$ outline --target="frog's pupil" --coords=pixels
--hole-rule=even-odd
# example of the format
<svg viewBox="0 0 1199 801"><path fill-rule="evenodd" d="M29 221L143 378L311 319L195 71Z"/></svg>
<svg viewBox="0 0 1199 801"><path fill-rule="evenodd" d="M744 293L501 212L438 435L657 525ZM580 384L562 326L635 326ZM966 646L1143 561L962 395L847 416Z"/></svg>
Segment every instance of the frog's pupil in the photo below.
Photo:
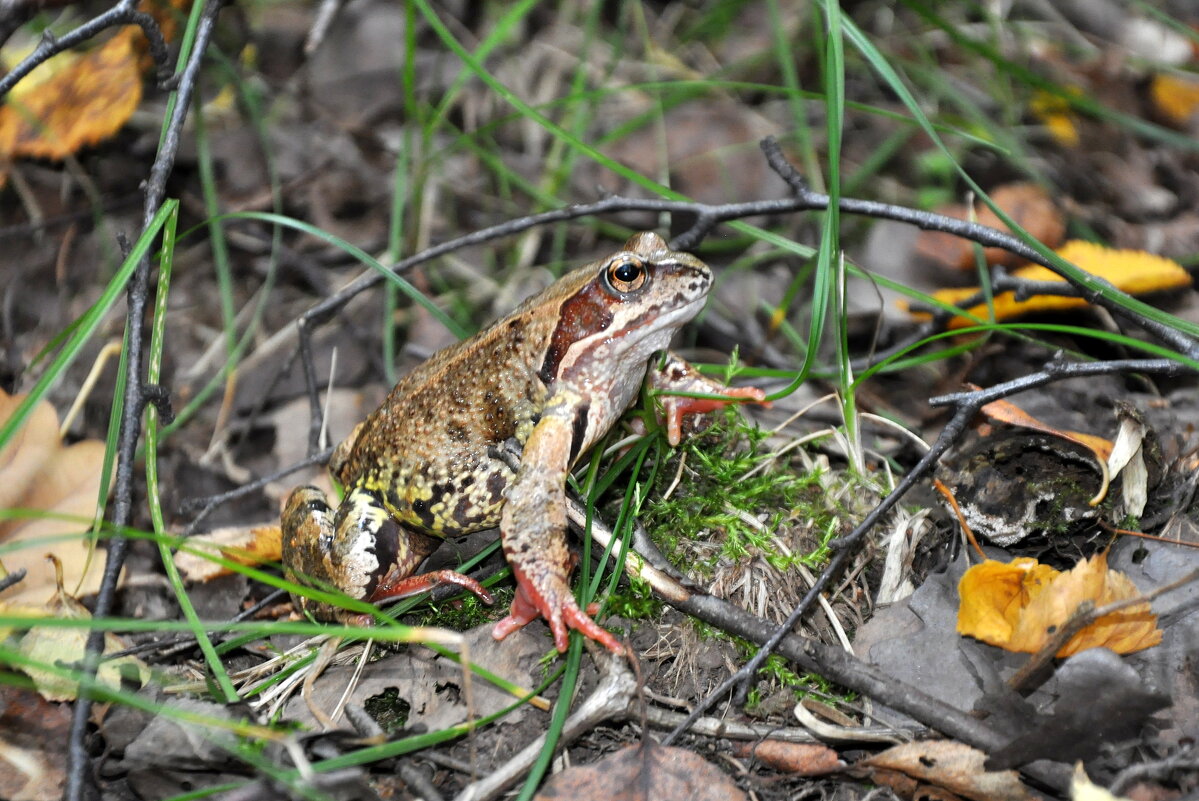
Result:
<svg viewBox="0 0 1199 801"><path fill-rule="evenodd" d="M639 265L629 262L624 262L618 266L614 272L614 277L619 281L623 283L631 283L636 280L640 273Z"/></svg>

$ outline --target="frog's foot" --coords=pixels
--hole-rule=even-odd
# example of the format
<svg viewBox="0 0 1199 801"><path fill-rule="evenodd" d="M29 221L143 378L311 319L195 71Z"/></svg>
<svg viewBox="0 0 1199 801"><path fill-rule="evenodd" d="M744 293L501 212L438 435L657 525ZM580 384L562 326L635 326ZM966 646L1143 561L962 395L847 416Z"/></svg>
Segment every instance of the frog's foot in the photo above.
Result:
<svg viewBox="0 0 1199 801"><path fill-rule="evenodd" d="M550 627L558 652L565 652L568 644L568 628L572 628L603 645L616 655L624 654L624 648L611 633L599 626L589 615L598 611L598 607L591 604L586 612L579 608L565 580L555 576L549 576L538 582L533 582L518 567L512 566L517 583L516 594L511 606L509 615L496 624L492 633L495 639L500 640L540 617L544 617Z"/></svg>
<svg viewBox="0 0 1199 801"><path fill-rule="evenodd" d="M682 439L684 419L685 415L698 415L707 413L737 402L754 402L766 406L770 405L763 390L753 387L732 388L722 387L718 393L728 400L674 396L661 396L661 400L668 441L671 446L677 446Z"/></svg>
<svg viewBox="0 0 1199 801"><path fill-rule="evenodd" d="M378 586L367 600L376 604L419 594L426 591L430 591L443 584L451 584L459 586L471 592L487 605L494 604L494 597L475 579L452 570L438 570L427 573L391 581L385 578Z"/></svg>
<svg viewBox="0 0 1199 801"><path fill-rule="evenodd" d="M700 393L718 396L714 398L687 397L674 394L663 394L658 397L662 411L660 422L666 429L669 443L674 447L682 440L685 415L705 414L735 402L754 402L766 406L770 405L763 390L753 387L730 388L704 376L684 360L672 352L668 352L664 364L650 371L649 378L651 387L661 393Z"/></svg>

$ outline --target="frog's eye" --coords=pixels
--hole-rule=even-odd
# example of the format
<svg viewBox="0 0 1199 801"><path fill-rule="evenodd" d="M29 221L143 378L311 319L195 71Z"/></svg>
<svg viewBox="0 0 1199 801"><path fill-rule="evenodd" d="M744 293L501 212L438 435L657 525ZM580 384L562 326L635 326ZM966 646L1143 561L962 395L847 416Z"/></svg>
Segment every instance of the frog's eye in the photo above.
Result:
<svg viewBox="0 0 1199 801"><path fill-rule="evenodd" d="M607 287L617 294L625 294L636 291L644 287L648 280L648 274L643 263L635 259L627 258L611 262L605 272L604 277Z"/></svg>

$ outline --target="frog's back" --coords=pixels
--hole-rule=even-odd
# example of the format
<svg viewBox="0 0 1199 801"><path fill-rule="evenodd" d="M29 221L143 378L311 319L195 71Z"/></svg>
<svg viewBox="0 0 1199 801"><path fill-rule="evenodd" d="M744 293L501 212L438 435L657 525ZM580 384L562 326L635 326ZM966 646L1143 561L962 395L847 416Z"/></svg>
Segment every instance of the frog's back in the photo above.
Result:
<svg viewBox="0 0 1199 801"><path fill-rule="evenodd" d="M359 429L357 438L341 464L333 466L344 486L363 486L379 492L395 518L409 525L444 537L497 525L504 491L514 472L500 453L513 438L522 446L537 421L547 395L547 381L538 374L555 325L554 309L560 297L568 296L575 282L565 279L473 337L439 352L404 377ZM582 268L569 277L587 277Z"/></svg>

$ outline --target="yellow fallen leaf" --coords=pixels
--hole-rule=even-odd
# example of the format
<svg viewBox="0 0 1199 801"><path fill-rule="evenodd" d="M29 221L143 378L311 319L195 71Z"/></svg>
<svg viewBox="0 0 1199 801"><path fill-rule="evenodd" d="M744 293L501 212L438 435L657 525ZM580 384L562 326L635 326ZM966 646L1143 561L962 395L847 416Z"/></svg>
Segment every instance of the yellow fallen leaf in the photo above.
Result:
<svg viewBox="0 0 1199 801"><path fill-rule="evenodd" d="M1150 95L1157 110L1173 124L1184 127L1199 119L1199 80L1161 72L1153 77L1150 87Z"/></svg>
<svg viewBox="0 0 1199 801"><path fill-rule="evenodd" d="M1070 571L1061 573L1030 558L1019 558L1008 564L988 560L967 570L959 583L960 605L957 626L959 633L1014 652L1036 653L1087 601L1098 607L1122 600L1136 598L1141 594L1125 575L1107 568L1106 553L1082 560ZM1162 634L1147 602L1103 617L1078 632L1055 655L1061 659L1092 647L1107 647L1118 653L1130 653L1159 644Z"/></svg>
<svg viewBox="0 0 1199 801"><path fill-rule="evenodd" d="M1068 100L1057 94L1038 90L1033 95L1030 102L1030 110L1038 117L1055 140L1064 147L1071 148L1079 146L1080 137L1075 123L1076 117ZM1082 90L1071 86L1071 94L1082 95Z"/></svg>
<svg viewBox="0 0 1199 801"><path fill-rule="evenodd" d="M1029 557L1020 557L1007 564L989 559L968 569L959 582L960 604L957 627L958 633L971 636L991 644L1000 646L1009 641L1024 609L1037 594L1058 575L1058 571Z"/></svg>
<svg viewBox="0 0 1199 801"><path fill-rule="evenodd" d="M139 29L125 28L99 47L81 56L75 55L76 60L47 79L36 84L36 91L27 90L10 99L0 110L0 158L27 157L61 159L87 145L94 144L110 137L122 128L139 104L142 94L142 79L134 43Z"/></svg>
<svg viewBox="0 0 1199 801"><path fill-rule="evenodd" d="M1058 255L1089 273L1107 280L1119 289L1133 295L1177 289L1190 286L1192 282L1190 274L1175 261L1141 251L1110 249L1090 242L1072 240L1056 251ZM1013 292L1005 292L994 296L993 301L996 320L1002 321L1033 313L1043 313L1084 308L1088 302L1082 298L1039 295L1017 302ZM1014 277L1032 281L1065 282L1062 278L1041 265L1031 265L1011 272ZM954 306L979 292L978 288L956 288L936 291L932 297ZM963 316L953 318L948 325L952 330L976 324L972 319ZM979 304L967 310L978 319L987 319L986 304Z"/></svg>
<svg viewBox="0 0 1199 801"><path fill-rule="evenodd" d="M282 532L277 524L251 527L232 527L220 529L187 539L187 546L205 553L196 553L181 549L174 556L175 565L188 581L204 582L233 572L205 554L217 555L241 565L256 565L281 559L281 546Z"/></svg>

